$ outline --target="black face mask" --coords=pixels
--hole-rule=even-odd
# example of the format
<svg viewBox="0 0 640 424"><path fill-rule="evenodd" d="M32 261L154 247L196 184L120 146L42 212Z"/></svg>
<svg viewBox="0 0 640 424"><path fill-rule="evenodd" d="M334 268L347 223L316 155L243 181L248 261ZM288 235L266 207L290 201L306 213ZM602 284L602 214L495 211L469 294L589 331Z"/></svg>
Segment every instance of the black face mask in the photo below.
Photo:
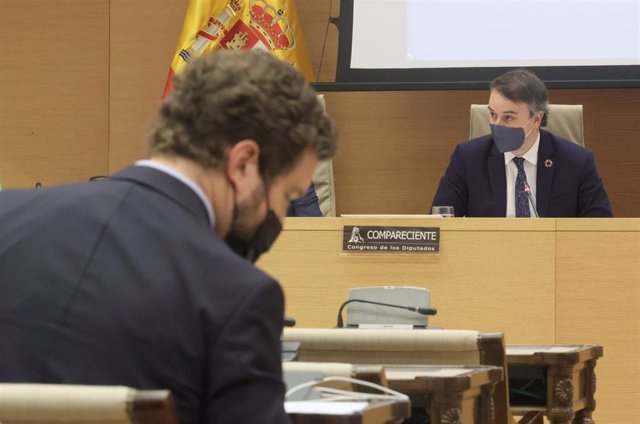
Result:
<svg viewBox="0 0 640 424"><path fill-rule="evenodd" d="M257 228L254 235L249 239L244 239L239 237L231 231L226 238L226 242L232 250L241 256L254 263L257 261L260 255L268 251L275 241L282 230L282 225L276 214L269 208L267 215Z"/></svg>

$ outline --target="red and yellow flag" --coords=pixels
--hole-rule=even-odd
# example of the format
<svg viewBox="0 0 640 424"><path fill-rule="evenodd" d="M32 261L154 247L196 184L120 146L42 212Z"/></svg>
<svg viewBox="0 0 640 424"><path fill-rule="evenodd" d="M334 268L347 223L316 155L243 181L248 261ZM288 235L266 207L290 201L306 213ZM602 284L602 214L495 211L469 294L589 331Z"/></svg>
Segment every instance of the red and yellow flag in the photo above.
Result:
<svg viewBox="0 0 640 424"><path fill-rule="evenodd" d="M219 49L248 49L259 48L271 51L276 56L290 63L306 77L308 81L312 81L313 75L308 52L293 0L190 0L189 4L163 96L167 95L171 89L173 75L179 73L188 62L201 55Z"/></svg>

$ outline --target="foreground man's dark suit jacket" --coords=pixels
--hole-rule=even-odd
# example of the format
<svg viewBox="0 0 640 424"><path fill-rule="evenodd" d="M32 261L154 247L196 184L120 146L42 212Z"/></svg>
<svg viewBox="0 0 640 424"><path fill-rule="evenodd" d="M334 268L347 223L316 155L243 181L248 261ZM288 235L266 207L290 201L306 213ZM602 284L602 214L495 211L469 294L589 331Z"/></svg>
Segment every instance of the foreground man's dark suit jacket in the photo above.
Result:
<svg viewBox="0 0 640 424"><path fill-rule="evenodd" d="M612 213L608 197L596 168L593 156L590 152L578 145L541 129L537 168L536 204L540 217L611 217ZM461 144L456 147L444 176L442 177L432 204L434 206L453 206L455 216L486 217L506 217L506 178L504 156L496 150L491 134Z"/></svg>
<svg viewBox="0 0 640 424"><path fill-rule="evenodd" d="M39 382L125 385L143 389L163 388L171 390L177 398L182 423L288 423L283 407L284 386L281 377L280 335L283 319L283 295L279 284L235 254L212 231L204 206L196 194L179 180L149 167L131 167L107 180L36 190L1 191L0 195L0 382Z"/></svg>

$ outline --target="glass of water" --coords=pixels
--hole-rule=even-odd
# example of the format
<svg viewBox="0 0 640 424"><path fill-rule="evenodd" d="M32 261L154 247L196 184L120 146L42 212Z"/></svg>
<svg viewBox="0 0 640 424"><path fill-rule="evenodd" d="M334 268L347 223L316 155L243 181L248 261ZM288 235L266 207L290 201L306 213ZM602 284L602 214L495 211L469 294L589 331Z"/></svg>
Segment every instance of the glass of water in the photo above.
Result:
<svg viewBox="0 0 640 424"><path fill-rule="evenodd" d="M454 208L451 206L433 206L431 210L431 214L434 215L439 215L443 217L454 217Z"/></svg>

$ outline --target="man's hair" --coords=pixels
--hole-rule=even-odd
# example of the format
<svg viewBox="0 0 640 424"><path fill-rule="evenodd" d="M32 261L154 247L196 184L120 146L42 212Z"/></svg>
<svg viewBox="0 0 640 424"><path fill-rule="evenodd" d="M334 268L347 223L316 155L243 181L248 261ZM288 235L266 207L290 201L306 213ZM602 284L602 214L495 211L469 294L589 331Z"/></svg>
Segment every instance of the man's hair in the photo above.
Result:
<svg viewBox="0 0 640 424"><path fill-rule="evenodd" d="M259 164L261 176L268 181L294 167L305 149L310 148L320 160L330 159L336 151L336 128L326 114L315 92L300 74L289 64L266 52L255 51L222 51L203 56L189 64L174 80L173 89L162 105L149 145L150 154L178 156L193 160L205 168L220 168L225 165L228 149L241 140L252 139L260 146Z"/></svg>
<svg viewBox="0 0 640 424"><path fill-rule="evenodd" d="M532 116L539 111L545 112L540 126L546 126L548 111L548 99L546 86L536 75L529 71L522 69L508 72L498 77L491 82L490 87L490 91L497 90L499 94L511 101L517 103L526 103Z"/></svg>

